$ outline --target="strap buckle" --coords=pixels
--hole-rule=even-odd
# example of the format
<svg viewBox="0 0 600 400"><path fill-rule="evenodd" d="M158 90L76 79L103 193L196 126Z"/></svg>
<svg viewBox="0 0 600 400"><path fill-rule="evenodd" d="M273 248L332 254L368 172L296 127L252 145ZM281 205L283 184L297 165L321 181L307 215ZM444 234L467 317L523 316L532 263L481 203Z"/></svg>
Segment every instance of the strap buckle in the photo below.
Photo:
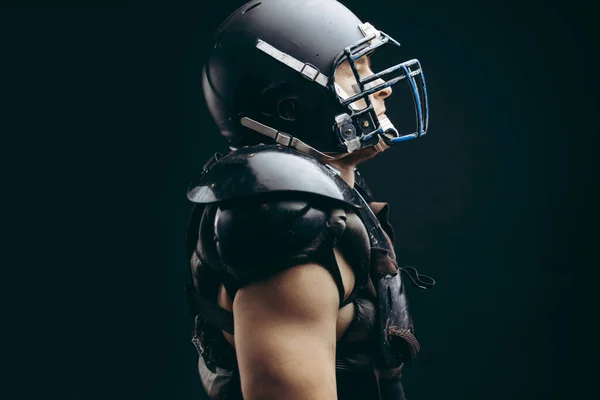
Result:
<svg viewBox="0 0 600 400"><path fill-rule="evenodd" d="M306 62L300 71L301 75L310 81L313 82L315 81L320 73L319 69L311 64L307 63Z"/></svg>

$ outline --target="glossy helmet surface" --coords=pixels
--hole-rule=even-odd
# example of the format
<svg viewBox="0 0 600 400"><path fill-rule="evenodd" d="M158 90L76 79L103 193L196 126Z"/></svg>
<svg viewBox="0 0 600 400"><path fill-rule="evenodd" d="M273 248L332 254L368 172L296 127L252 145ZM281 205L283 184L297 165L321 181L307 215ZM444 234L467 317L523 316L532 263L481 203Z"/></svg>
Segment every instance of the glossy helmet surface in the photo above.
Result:
<svg viewBox="0 0 600 400"><path fill-rule="evenodd" d="M371 55L385 46L399 48L400 44L386 34L363 22L342 4L334 0L264 0L248 2L230 15L218 30L214 46L202 72L203 90L208 107L221 133L234 148L257 143L279 143L319 158L331 158L332 154L344 154L369 146L382 145L389 146L398 142L422 136L426 133L429 114L424 76L419 61L415 59L392 65L367 77L359 76L356 61L366 55ZM414 108L415 130L411 132L399 132L387 117L378 117L369 96L401 81L408 83L413 102L405 106ZM347 94L335 81L335 71L344 61L348 61L357 83L355 93ZM361 100L365 106L361 109L355 106Z"/></svg>

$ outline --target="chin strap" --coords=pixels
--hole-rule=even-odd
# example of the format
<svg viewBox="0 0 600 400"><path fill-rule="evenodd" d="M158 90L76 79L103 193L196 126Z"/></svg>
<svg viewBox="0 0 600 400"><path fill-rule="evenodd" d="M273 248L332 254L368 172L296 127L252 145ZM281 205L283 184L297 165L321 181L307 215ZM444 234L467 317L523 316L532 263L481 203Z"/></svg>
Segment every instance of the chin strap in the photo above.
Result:
<svg viewBox="0 0 600 400"><path fill-rule="evenodd" d="M243 117L240 122L243 126L272 139L277 143L284 146L292 148L300 152L308 155L323 163L325 163L342 158L349 153L344 153L334 156L325 154L310 146L298 139L290 135L260 123L247 117Z"/></svg>
<svg viewBox="0 0 600 400"><path fill-rule="evenodd" d="M339 154L335 156L329 155L321 152L298 139L293 137L290 135L260 123L248 117L243 117L240 121L243 126L272 139L277 143L284 146L292 148L300 152L310 156L325 164L329 162L341 159L352 153L351 152ZM382 152L391 147L380 138L377 144L372 147L378 152Z"/></svg>

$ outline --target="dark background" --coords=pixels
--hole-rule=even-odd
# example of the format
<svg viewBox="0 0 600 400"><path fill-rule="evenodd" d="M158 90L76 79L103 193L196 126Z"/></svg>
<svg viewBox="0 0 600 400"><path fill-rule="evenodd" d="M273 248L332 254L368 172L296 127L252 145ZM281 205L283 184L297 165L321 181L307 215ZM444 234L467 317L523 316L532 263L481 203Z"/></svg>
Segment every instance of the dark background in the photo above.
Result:
<svg viewBox="0 0 600 400"><path fill-rule="evenodd" d="M199 71L218 25L241 1L185 2L168 9L155 4L84 8L71 4L42 8L8 8L0 10L1 94L4 223L10 233L3 260L6 316L15 317L4 324L5 343L19 387L9 398L92 399L204 399L196 370L196 353L190 342L191 321L182 292L188 277L184 242L189 206L185 197L187 185L214 151L227 151L203 105ZM437 278L438 284L430 293L411 291L412 310L423 350L414 364L405 368L405 388L410 399L545 399L590 398L596 368L594 328L598 314L592 285L597 269L598 173L598 44L593 42L597 22L592 8L577 2L538 1L470 2L471 1L344 1L358 15L401 41L407 58L419 57L426 73L431 107L430 132L425 138L404 144L361 168L378 199L390 202L402 260Z"/></svg>

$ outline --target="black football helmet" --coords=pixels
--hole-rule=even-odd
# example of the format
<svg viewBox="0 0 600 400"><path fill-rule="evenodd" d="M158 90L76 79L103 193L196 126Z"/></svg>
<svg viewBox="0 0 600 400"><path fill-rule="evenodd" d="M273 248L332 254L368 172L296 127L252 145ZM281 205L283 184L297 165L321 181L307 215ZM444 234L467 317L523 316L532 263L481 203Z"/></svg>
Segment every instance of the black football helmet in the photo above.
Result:
<svg viewBox="0 0 600 400"><path fill-rule="evenodd" d="M231 14L218 30L214 46L202 71L203 90L208 107L221 132L233 148L260 143L279 143L320 159L332 159L369 146L387 146L424 135L427 130L429 113L424 75L419 61L414 59L389 65L370 76L360 76L356 62L363 56L369 56L371 60L385 48L397 50L400 44L368 23L364 23L342 4L334 0L252 0ZM377 115L369 96L404 81L409 96L402 106L415 112L409 119L415 124L409 131L397 129L387 117ZM335 72L346 60L356 81L350 94L336 83ZM388 113L394 115L396 110L391 109ZM393 58L385 56L386 63Z"/></svg>

